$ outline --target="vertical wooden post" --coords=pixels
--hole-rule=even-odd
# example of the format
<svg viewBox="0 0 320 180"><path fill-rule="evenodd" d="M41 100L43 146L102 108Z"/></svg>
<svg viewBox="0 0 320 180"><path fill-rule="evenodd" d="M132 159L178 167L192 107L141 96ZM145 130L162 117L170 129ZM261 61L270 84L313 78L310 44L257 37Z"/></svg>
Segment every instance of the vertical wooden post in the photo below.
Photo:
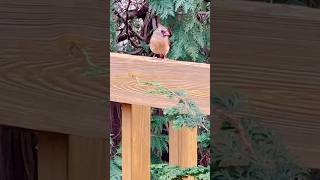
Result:
<svg viewBox="0 0 320 180"><path fill-rule="evenodd" d="M102 138L91 138L69 135L68 142L68 180L107 180L106 173L107 153L106 143L106 139Z"/></svg>
<svg viewBox="0 0 320 180"><path fill-rule="evenodd" d="M151 117L150 107L145 106L137 105L122 104L122 180L150 180L150 160L151 162L150 153L150 130L150 115Z"/></svg>
<svg viewBox="0 0 320 180"><path fill-rule="evenodd" d="M38 180L68 180L67 166L68 162L67 158L68 154L68 142L67 135L45 132L37 132L38 142Z"/></svg>
<svg viewBox="0 0 320 180"><path fill-rule="evenodd" d="M43 180L106 180L106 170L107 156L106 139L98 138L92 138L82 137L71 135L43 132L39 132L38 135L39 142L38 147L38 180Z"/></svg>
<svg viewBox="0 0 320 180"><path fill-rule="evenodd" d="M183 129L175 130L173 129L171 124L170 123L169 132L169 164L172 165L176 165L184 168L197 166L197 128L190 129L185 127L181 128ZM185 179L187 180L191 180L194 178L190 177L189 177Z"/></svg>

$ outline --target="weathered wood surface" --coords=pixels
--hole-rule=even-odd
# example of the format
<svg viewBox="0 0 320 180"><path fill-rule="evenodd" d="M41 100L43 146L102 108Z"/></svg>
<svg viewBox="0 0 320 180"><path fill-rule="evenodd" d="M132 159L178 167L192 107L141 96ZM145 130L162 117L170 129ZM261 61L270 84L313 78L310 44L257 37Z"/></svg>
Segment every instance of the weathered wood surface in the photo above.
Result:
<svg viewBox="0 0 320 180"><path fill-rule="evenodd" d="M309 167L320 167L320 120L320 52L320 10L293 6L231 0L221 0L216 2L213 24L213 36L214 46L212 66L213 84L217 87L232 87L249 97L252 109L250 113L243 112L259 119L266 125L275 129L301 163Z"/></svg>
<svg viewBox="0 0 320 180"><path fill-rule="evenodd" d="M136 78L141 81L148 81L159 82L164 86L171 89L180 89L186 91L197 104L203 112L210 114L210 69L209 64L194 63L190 62L170 61L165 62L153 59L149 57L137 56L122 54L110 53L110 97L111 101L132 104L143 105L161 108L176 105L177 101L175 100L170 100L164 96L147 94L146 91L150 87L138 85Z"/></svg>
<svg viewBox="0 0 320 180"><path fill-rule="evenodd" d="M106 1L72 0L57 1L53 0L35 1L36 0L19 1L5 0L0 2L0 37L1 41L0 46L0 124L17 126L32 129L71 134L98 137L106 137L106 107L103 101L108 92L106 77L92 78L85 77L83 73L89 67L84 58L76 48L70 48L75 45L87 49L88 54L95 59L95 63L106 66L108 57L106 44L107 30L107 5Z"/></svg>

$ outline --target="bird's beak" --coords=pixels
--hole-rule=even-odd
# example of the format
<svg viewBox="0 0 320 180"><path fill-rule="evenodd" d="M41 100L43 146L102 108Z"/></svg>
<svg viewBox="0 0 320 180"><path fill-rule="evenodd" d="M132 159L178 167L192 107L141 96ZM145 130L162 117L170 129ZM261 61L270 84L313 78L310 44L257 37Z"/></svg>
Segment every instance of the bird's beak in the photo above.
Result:
<svg viewBox="0 0 320 180"><path fill-rule="evenodd" d="M171 35L169 31L166 31L162 34L165 36L170 36Z"/></svg>

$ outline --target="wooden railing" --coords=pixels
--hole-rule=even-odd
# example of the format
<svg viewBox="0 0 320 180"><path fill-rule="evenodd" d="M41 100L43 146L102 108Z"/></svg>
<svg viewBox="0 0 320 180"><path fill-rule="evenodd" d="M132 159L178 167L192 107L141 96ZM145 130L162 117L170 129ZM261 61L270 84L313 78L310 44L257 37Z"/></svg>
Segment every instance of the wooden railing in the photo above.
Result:
<svg viewBox="0 0 320 180"><path fill-rule="evenodd" d="M162 108L173 106L178 102L171 100L161 96L147 94L145 87L139 86L137 80L159 82L164 86L170 88L181 89L187 92L204 113L209 114L210 110L210 68L208 64L204 64L188 62L170 61L159 61L148 57L111 53L110 56L110 77L111 83L110 88L110 95L111 101L122 103L122 138L123 180L133 180L150 179L150 111L151 107ZM178 131L169 128L169 163L183 167L192 167L197 165L197 129L190 129L184 128Z"/></svg>

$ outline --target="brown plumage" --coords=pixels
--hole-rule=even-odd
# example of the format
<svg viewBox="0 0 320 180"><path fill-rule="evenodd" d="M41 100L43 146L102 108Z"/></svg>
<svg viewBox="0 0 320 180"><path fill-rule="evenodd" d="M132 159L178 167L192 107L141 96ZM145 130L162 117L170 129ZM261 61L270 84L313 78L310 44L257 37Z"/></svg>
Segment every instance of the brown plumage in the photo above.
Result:
<svg viewBox="0 0 320 180"><path fill-rule="evenodd" d="M157 29L155 29L151 37L150 42L150 47L151 51L155 54L158 54L160 57L161 58L165 59L167 54L168 54L170 47L170 43L169 39L170 33L167 28L160 24L159 23Z"/></svg>

